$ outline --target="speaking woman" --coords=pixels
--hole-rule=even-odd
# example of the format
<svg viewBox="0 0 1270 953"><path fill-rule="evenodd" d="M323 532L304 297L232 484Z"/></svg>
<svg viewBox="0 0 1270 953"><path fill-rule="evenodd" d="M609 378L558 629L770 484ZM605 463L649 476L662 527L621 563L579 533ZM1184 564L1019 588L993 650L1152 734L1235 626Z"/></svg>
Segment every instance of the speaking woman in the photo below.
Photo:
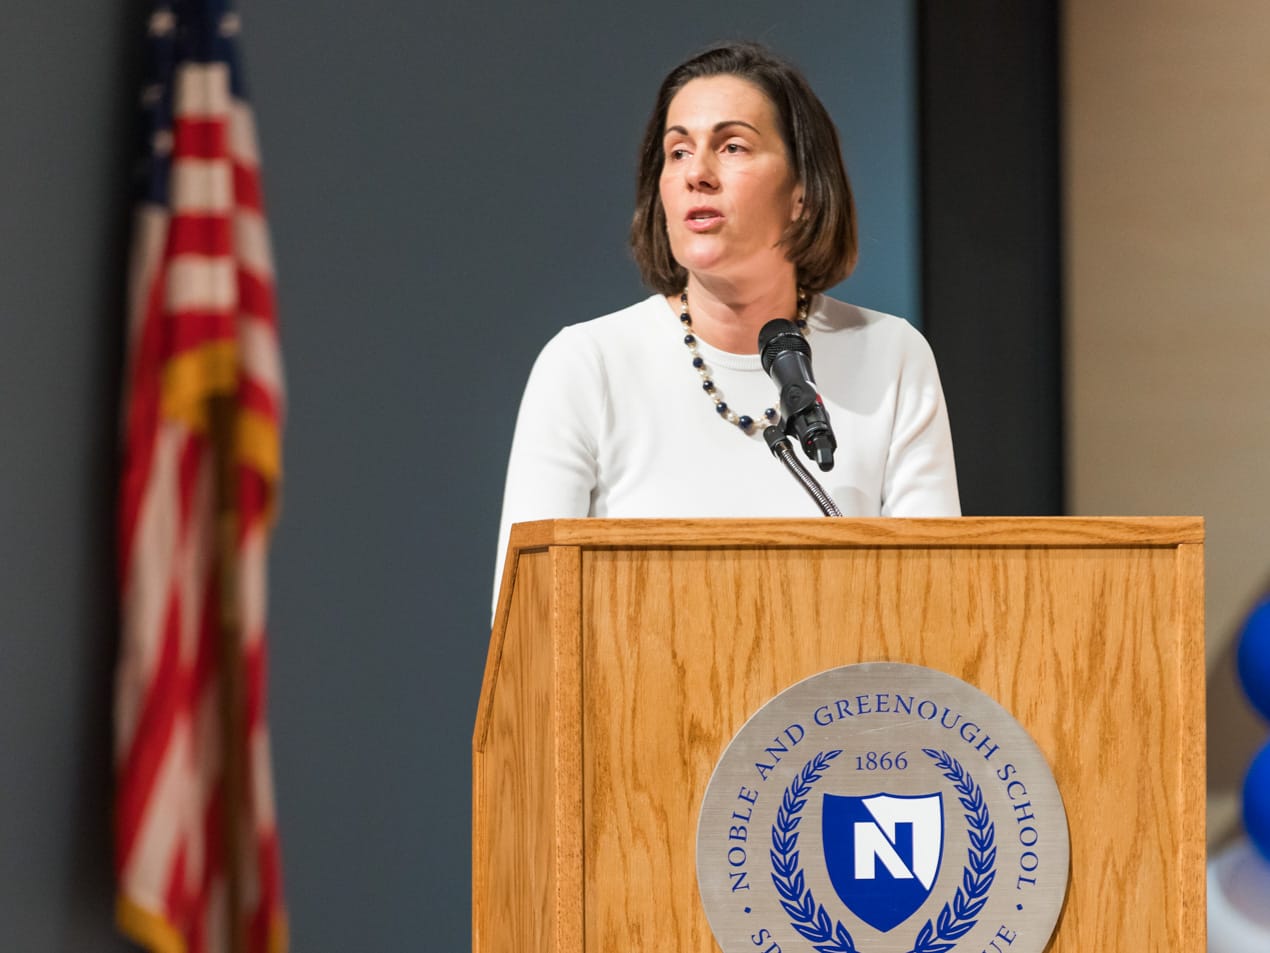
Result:
<svg viewBox="0 0 1270 953"><path fill-rule="evenodd" d="M631 247L652 296L619 312L564 328L547 344L533 367L521 404L508 469L499 540L499 572L513 522L566 517L815 516L818 507L770 454L760 432L777 418L775 388L759 364L758 330L773 317L794 320L810 344L817 384L839 442L836 466L821 482L847 516L956 516L959 505L948 419L934 360L923 337L903 320L853 306L821 294L849 274L856 260L854 206L833 122L800 73L759 46L738 43L713 48L676 67L662 83L641 147Z"/></svg>

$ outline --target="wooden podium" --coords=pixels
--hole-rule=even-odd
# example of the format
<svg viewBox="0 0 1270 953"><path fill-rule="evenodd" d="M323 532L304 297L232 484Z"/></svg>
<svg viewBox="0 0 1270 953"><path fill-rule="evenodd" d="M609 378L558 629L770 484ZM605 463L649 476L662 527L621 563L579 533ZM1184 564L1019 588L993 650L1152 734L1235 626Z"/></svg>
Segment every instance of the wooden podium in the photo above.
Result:
<svg viewBox="0 0 1270 953"><path fill-rule="evenodd" d="M478 953L709 953L717 949L701 904L694 874L697 811L717 758L749 715L787 686L825 669L863 661L903 661L939 669L975 685L1005 706L1031 734L1051 764L1067 810L1071 841L1070 890L1050 948L1051 953L1203 950L1205 942L1205 670L1203 636L1203 522L1199 519L965 518L940 520L563 520L518 525L512 533L475 726L473 762L473 949Z"/></svg>

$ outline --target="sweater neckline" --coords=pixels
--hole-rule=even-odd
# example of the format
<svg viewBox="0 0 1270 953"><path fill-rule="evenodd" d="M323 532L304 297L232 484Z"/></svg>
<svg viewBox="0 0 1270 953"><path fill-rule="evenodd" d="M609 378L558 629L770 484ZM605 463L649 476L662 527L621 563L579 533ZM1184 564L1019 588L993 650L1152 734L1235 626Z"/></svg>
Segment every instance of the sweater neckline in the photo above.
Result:
<svg viewBox="0 0 1270 953"><path fill-rule="evenodd" d="M697 335L696 343L699 352L708 365L743 371L762 370L760 356L757 352L750 354L739 354L721 349L712 345ZM678 313L670 304L663 295L655 294L650 297L659 301L663 310L670 315L677 330L682 327ZM815 314L820 303L820 294L812 295L809 307L809 318Z"/></svg>

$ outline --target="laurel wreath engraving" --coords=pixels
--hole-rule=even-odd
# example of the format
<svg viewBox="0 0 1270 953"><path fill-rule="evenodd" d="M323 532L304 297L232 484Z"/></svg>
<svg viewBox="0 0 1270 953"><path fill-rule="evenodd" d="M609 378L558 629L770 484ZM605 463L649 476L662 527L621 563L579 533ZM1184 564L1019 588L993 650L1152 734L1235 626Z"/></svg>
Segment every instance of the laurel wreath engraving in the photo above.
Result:
<svg viewBox="0 0 1270 953"><path fill-rule="evenodd" d="M816 754L801 770L786 789L772 829L772 844L770 855L773 868L772 878L782 906L791 919L791 926L812 944L817 953L858 953L855 943L843 924L829 917L823 905L817 904L810 889L806 887L797 847L799 835L797 829L811 788L829 766L829 762L843 752L839 749Z"/></svg>
<svg viewBox="0 0 1270 953"><path fill-rule="evenodd" d="M785 790L771 833L772 880L792 927L812 944L817 953L860 953L850 933L840 921L831 918L806 885L798 850L798 826L812 788L842 750L819 752L804 765ZM957 760L944 751L922 749L948 781L952 782L965 813L970 843L967 864L963 869L962 882L950 903L945 903L935 921L926 920L908 953L946 953L975 926L979 914L986 902L995 876L995 829L979 786Z"/></svg>
<svg viewBox="0 0 1270 953"><path fill-rule="evenodd" d="M946 752L933 749L922 749L958 793L968 826L969 845L967 865L963 868L962 883L957 889L951 902L944 904L934 923L929 919L920 930L909 953L945 953L953 948L955 941L970 931L976 924L978 915L986 903L995 875L995 828L986 806L981 789L958 761Z"/></svg>

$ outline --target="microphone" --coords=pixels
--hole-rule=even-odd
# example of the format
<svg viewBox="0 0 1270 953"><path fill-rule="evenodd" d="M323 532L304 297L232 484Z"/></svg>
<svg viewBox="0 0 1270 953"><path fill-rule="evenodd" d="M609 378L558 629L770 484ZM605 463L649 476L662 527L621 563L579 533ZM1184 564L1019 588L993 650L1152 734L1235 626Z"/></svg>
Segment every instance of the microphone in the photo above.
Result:
<svg viewBox="0 0 1270 953"><path fill-rule="evenodd" d="M785 420L785 434L796 439L808 457L814 461L822 472L830 471L834 464L833 456L837 446L827 413L817 392L812 371L810 346L793 322L783 319L775 319L765 324L759 332L759 346L761 365L778 389L781 413Z"/></svg>

